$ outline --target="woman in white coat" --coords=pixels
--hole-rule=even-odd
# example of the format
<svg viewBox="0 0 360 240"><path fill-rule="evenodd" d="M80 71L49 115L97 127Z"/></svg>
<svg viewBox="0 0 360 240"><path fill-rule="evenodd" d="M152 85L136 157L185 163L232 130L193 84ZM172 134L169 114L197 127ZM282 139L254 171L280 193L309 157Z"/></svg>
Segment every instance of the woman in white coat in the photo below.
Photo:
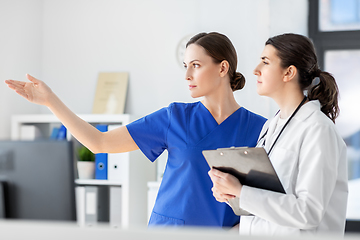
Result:
<svg viewBox="0 0 360 240"><path fill-rule="evenodd" d="M254 73L257 77L257 94L270 97L275 100L281 110L265 124L260 135L257 146L265 148L285 190L286 194L264 190L243 185L232 175L213 169L208 172L213 182L213 195L220 202L226 202L229 198L239 197L239 204L241 208L253 214L253 216L241 216L239 227L240 234L248 234L253 235L264 234L271 235L327 232L343 234L345 225L348 190L347 185L347 170L346 145L338 133L334 125L335 119L339 115L338 100L338 90L335 80L332 75L319 69L315 52L313 45L309 39L303 36L294 34L285 34L269 38L261 56L261 63L255 68ZM307 98L303 95L307 89ZM318 78L319 82L313 80Z"/></svg>

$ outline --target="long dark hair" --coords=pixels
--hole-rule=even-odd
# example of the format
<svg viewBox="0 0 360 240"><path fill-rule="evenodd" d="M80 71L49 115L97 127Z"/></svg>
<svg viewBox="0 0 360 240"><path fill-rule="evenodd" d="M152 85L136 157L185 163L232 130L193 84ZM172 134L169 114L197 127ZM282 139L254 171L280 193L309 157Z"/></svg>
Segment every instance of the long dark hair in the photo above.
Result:
<svg viewBox="0 0 360 240"><path fill-rule="evenodd" d="M287 34L278 35L268 39L265 45L271 44L277 51L277 56L280 58L282 67L286 68L292 65L297 68L299 75L299 83L301 90L308 90L308 100L319 100L321 104L321 111L331 119L334 123L339 114L338 99L339 91L335 79L330 73L320 70L318 64L314 46L309 38L296 34L287 33ZM313 84L314 78L319 78L320 82Z"/></svg>
<svg viewBox="0 0 360 240"><path fill-rule="evenodd" d="M237 64L237 56L236 51L234 47L229 38L222 34L215 32L209 33L200 33L194 36L190 39L186 45L187 48L191 44L196 44L204 48L209 56L212 57L215 63L220 63L224 60L228 61L229 65L229 71L228 71L230 79L230 85L233 91L235 91L243 88L245 84L245 78L240 72L236 72Z"/></svg>

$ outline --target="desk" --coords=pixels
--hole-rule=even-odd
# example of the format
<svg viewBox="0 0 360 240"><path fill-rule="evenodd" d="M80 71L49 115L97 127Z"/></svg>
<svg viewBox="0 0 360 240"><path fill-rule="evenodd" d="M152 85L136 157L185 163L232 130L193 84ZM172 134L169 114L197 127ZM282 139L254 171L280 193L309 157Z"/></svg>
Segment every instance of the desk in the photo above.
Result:
<svg viewBox="0 0 360 240"><path fill-rule="evenodd" d="M52 222L34 222L12 221L0 221L0 233L1 239L23 240L25 239L48 240L73 240L83 239L90 240L96 240L103 239L110 240L114 239L119 240L138 240L136 239L147 240L200 240L204 239L209 240L217 240L221 239L232 240L239 240L240 236L234 231L217 230L200 228L198 229L194 228L188 229L184 228L151 229L141 228L119 229L109 228L111 227L100 226L89 228L87 227L83 228L79 227L75 224ZM353 235L345 236L345 238L328 235L324 235L322 236L305 236L301 237L291 236L291 240L302 240L306 239L311 240L335 240L339 239L352 240L359 239L359 235ZM289 236L282 237L256 236L258 237L245 236L241 236L241 240L260 240L264 239L275 240L289 239Z"/></svg>

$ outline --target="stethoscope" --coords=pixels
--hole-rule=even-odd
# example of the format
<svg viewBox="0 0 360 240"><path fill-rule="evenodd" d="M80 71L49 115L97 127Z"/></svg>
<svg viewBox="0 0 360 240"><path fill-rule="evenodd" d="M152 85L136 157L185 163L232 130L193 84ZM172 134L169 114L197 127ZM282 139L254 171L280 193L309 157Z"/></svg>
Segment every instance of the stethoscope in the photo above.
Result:
<svg viewBox="0 0 360 240"><path fill-rule="evenodd" d="M307 97L305 95L302 101L298 106L294 112L292 114L283 127L275 140L272 145L268 153L266 154L269 156L275 144L284 130L288 124L298 111L305 102L307 99ZM257 147L259 143L263 138L264 140L262 146L263 148L265 145L265 143L266 139L264 139L268 132L269 128L267 128L266 132L260 137L256 145ZM280 110L274 115L276 116L280 111Z"/></svg>

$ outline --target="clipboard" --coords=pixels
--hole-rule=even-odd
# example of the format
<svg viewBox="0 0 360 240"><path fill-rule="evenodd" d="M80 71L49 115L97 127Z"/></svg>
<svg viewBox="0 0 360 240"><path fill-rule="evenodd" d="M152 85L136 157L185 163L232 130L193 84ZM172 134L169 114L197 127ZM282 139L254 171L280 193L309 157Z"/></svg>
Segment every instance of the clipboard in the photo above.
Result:
<svg viewBox="0 0 360 240"><path fill-rule="evenodd" d="M285 191L264 148L260 147L251 148L245 147L232 147L230 148L222 148L215 150L204 150L202 152L210 168L214 168L233 175L238 178L241 184L249 186L286 194ZM239 197L234 199L230 199L228 203L231 207L236 215L253 215L239 207Z"/></svg>

